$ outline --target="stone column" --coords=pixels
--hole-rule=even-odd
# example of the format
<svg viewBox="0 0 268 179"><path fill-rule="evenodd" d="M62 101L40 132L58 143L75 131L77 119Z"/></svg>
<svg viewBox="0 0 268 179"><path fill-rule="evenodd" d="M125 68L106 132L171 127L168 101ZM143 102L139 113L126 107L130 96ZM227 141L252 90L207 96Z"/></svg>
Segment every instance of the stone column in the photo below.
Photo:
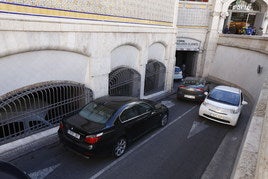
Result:
<svg viewBox="0 0 268 179"><path fill-rule="evenodd" d="M264 20L262 27L263 27L263 35L268 35L268 12L266 12Z"/></svg>
<svg viewBox="0 0 268 179"><path fill-rule="evenodd" d="M94 98L97 98L109 94L109 82L110 62L110 56L101 57L93 56L92 56L88 64L88 72L86 78L86 86L93 90Z"/></svg>
<svg viewBox="0 0 268 179"><path fill-rule="evenodd" d="M140 50L140 54L139 59L140 57L139 64L139 72L141 76L140 87L140 98L144 98L144 93L145 81L146 69L146 65L148 62L148 47L147 45L141 48L143 49Z"/></svg>
<svg viewBox="0 0 268 179"><path fill-rule="evenodd" d="M205 53L203 57L204 57L204 61L203 72L202 76L208 76L209 74L209 69L212 62L213 64L213 61L215 54L216 49L219 36L218 28L220 20L222 5L221 1L216 1L214 5L213 11L211 14L211 18L209 28L209 32L207 36L206 44L204 44L204 47Z"/></svg>
<svg viewBox="0 0 268 179"><path fill-rule="evenodd" d="M169 40L173 43L169 43L172 45L167 46L166 51L165 57L166 71L166 78L165 91L171 92L173 90L174 74L174 70L176 59L175 55L176 49L176 33L173 34L175 35L171 35L171 40Z"/></svg>

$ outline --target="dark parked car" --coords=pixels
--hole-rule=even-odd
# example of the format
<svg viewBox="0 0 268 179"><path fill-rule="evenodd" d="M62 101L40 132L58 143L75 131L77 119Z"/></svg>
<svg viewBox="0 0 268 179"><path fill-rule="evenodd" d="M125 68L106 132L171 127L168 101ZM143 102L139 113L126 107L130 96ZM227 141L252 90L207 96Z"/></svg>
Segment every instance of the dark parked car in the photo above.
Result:
<svg viewBox="0 0 268 179"><path fill-rule="evenodd" d="M30 179L29 175L25 172L21 170L15 166L10 163L4 161L0 161L0 178L5 179Z"/></svg>
<svg viewBox="0 0 268 179"><path fill-rule="evenodd" d="M87 157L106 152L112 153L115 157L119 157L124 154L129 143L143 135L147 132L159 126L165 126L168 121L168 109L163 104L148 100L135 98L131 97L107 96L95 100L86 105L79 113L73 116L63 119L58 132L60 139L66 146Z"/></svg>
<svg viewBox="0 0 268 179"><path fill-rule="evenodd" d="M177 91L177 98L180 99L180 98L192 100L198 101L202 101L205 99L206 95L203 93L208 92L209 92L209 84L204 78L196 77L187 77L183 80L182 84L179 85Z"/></svg>

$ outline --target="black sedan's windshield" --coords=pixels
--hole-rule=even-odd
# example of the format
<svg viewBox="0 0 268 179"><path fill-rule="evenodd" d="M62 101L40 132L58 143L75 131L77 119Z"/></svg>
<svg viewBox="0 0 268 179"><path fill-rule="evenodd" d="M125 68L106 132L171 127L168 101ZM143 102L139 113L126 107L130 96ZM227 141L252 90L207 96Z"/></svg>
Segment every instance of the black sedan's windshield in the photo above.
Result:
<svg viewBox="0 0 268 179"><path fill-rule="evenodd" d="M94 102L91 102L82 109L79 113L79 115L90 121L91 121L103 124L111 117L114 111L106 106L105 106L102 104L98 104Z"/></svg>
<svg viewBox="0 0 268 179"><path fill-rule="evenodd" d="M213 89L215 90L212 90L210 94L208 95L208 99L219 102L235 106L238 106L240 101L240 95L237 93L235 93L227 91L217 89Z"/></svg>

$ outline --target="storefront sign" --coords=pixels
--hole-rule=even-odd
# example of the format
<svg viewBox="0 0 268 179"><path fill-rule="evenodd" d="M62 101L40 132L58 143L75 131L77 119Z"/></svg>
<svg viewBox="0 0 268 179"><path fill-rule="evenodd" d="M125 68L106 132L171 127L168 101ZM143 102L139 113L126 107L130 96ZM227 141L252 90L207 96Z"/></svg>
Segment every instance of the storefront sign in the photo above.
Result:
<svg viewBox="0 0 268 179"><path fill-rule="evenodd" d="M176 50L181 51L199 51L200 49L200 41L194 39L186 38L177 38L176 46Z"/></svg>
<svg viewBox="0 0 268 179"><path fill-rule="evenodd" d="M234 5L232 9L234 10L243 11L253 11L252 4L250 3L248 3L242 0L237 0L235 5Z"/></svg>

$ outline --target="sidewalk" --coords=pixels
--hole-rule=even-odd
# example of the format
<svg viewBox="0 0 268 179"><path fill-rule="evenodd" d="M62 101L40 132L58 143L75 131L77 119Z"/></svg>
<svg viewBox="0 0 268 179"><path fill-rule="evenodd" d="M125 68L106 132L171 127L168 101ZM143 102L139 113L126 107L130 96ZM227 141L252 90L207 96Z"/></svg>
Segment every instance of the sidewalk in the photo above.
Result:
<svg viewBox="0 0 268 179"><path fill-rule="evenodd" d="M246 136L240 150L240 155L238 158L236 167L234 167L232 178L237 179L243 178L250 179L268 179L268 77L264 84L257 103L247 132L246 131Z"/></svg>

